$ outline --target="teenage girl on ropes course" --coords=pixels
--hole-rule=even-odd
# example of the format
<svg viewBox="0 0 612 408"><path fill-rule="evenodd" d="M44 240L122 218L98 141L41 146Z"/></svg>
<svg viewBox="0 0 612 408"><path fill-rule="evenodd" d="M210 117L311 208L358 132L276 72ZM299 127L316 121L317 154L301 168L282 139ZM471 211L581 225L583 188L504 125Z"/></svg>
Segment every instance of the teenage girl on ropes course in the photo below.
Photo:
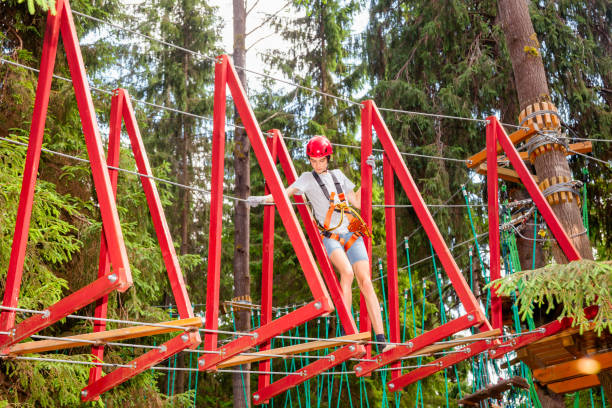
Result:
<svg viewBox="0 0 612 408"><path fill-rule="evenodd" d="M330 141L325 136L315 136L309 140L306 149L313 171L304 173L285 190L288 196L305 194L311 204L323 241L327 253L333 265L340 275L340 284L345 304L350 308L352 303L352 287L353 277L356 276L358 285L364 297L377 342L385 342L385 338L379 302L371 281L369 270L369 260L362 236L371 236L370 232L359 214L353 207L360 209L361 205L360 188L357 192L353 190L355 186L339 169L328 170L329 161L333 151ZM272 194L264 196L251 196L246 200L250 206L273 202ZM374 159L371 155L366 162L374 168ZM377 350L382 349L377 343ZM393 346L387 345L384 350Z"/></svg>

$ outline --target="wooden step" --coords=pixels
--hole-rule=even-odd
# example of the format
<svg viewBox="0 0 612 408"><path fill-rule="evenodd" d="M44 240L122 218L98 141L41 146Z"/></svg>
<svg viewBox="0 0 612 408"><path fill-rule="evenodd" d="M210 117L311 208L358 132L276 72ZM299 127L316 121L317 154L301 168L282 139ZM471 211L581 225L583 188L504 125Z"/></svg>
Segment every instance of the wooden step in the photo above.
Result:
<svg viewBox="0 0 612 408"><path fill-rule="evenodd" d="M158 323L161 325L176 326L181 326L185 329L180 329L176 327L146 326L134 326L105 331L88 333L84 334L64 337L65 341L60 338L53 340L45 340L20 343L12 346L9 350L9 355L19 355L35 353L86 346L91 347L90 341L94 341L100 344L135 338L143 337L180 331L185 331L193 328L202 326L202 319L197 317ZM70 340L87 340L88 343L72 341Z"/></svg>

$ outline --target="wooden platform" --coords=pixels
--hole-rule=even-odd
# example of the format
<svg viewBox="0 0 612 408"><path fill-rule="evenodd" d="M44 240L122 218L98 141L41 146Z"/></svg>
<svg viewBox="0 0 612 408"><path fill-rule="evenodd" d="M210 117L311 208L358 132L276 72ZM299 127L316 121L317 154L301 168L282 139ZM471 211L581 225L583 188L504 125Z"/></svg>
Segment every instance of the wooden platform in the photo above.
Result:
<svg viewBox="0 0 612 408"><path fill-rule="evenodd" d="M478 406L481 401L492 398L496 399L500 397L502 393L513 388L529 389L529 384L523 377L512 377L512 378L500 381L499 383L491 385L472 394L467 395L457 402L459 406Z"/></svg>
<svg viewBox="0 0 612 408"><path fill-rule="evenodd" d="M162 322L155 326L135 326L105 331L88 333L79 335L69 336L52 340L45 340L20 343L12 346L9 350L9 355L19 355L86 346L90 348L94 341L99 344L121 340L143 337L167 333L188 330L192 328L203 326L201 317L194 317L192 318ZM176 327L163 327L158 325L174 326ZM180 326L185 328L181 329L176 326ZM77 340L86 340L80 342Z"/></svg>
<svg viewBox="0 0 612 408"><path fill-rule="evenodd" d="M600 337L592 330L586 331L581 335L577 326L533 343L517 351L517 358L529 366L533 373L534 380L547 387L553 392L562 394L598 386L599 382L596 375L599 371L608 368L612 368L612 352L598 352L612 348L612 334L603 331Z"/></svg>

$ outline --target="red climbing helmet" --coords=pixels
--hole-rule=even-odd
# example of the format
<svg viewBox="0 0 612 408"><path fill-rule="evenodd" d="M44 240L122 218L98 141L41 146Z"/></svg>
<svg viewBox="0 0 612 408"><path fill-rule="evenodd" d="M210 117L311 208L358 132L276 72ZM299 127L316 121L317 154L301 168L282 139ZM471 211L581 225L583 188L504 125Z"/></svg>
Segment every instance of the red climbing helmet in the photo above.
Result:
<svg viewBox="0 0 612 408"><path fill-rule="evenodd" d="M324 136L314 136L309 140L307 144L306 151L307 156L315 158L319 158L329 156L333 154L333 149L330 141Z"/></svg>

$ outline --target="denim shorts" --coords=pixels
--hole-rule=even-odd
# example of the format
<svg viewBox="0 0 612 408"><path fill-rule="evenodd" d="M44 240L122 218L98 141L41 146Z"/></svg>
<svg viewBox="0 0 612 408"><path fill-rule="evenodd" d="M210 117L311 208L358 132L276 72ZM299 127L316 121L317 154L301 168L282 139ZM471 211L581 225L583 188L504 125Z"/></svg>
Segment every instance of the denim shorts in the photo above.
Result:
<svg viewBox="0 0 612 408"><path fill-rule="evenodd" d="M355 264L356 262L364 260L368 261L368 257L364 242L362 237L359 237L351 246L346 253L349 261L351 265ZM344 246L340 244L340 242L334 239L324 237L323 242L328 256L331 256L332 252L338 249L342 249L344 252ZM346 232L348 233L338 234L346 242L351 238L352 234L351 232Z"/></svg>

